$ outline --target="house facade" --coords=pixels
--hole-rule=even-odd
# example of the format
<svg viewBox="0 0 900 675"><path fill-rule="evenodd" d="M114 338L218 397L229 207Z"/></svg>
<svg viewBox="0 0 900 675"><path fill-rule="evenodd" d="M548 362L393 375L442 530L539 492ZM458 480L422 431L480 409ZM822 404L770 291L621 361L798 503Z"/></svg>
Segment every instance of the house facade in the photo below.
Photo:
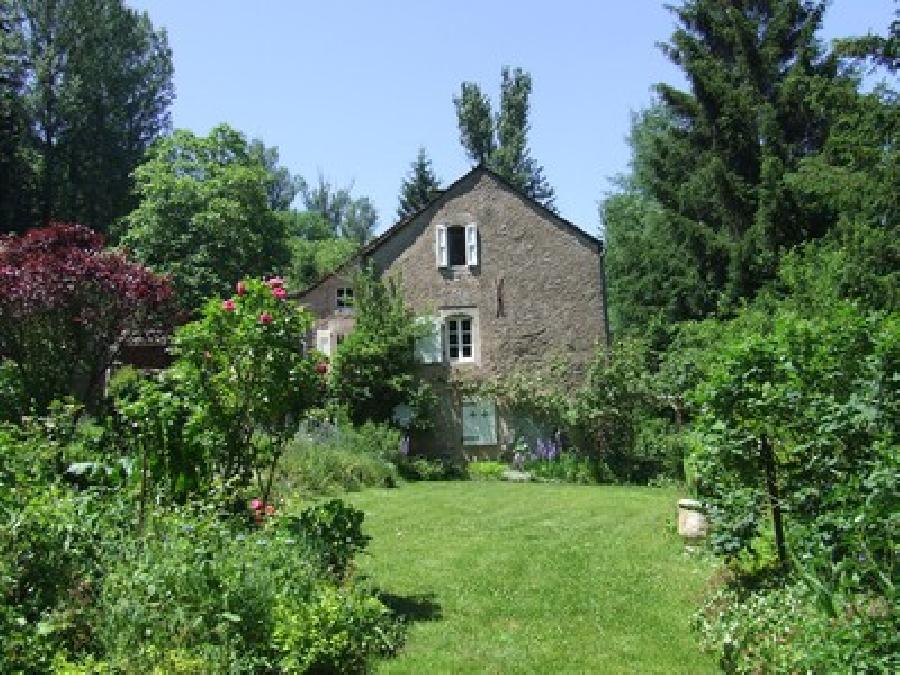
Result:
<svg viewBox="0 0 900 675"><path fill-rule="evenodd" d="M331 355L353 327L352 276L363 265L396 281L408 306L432 331L415 349L440 400L434 429L425 436L412 439L416 452L447 456L487 456L508 451L524 424L489 400L470 398L463 393L467 382L491 380L518 372L542 370L554 357L565 360L572 382L580 380L588 363L607 339L602 242L528 198L491 170L477 166L417 213L393 226L363 249L352 262L299 295L299 301L317 317L312 342L319 351Z"/></svg>

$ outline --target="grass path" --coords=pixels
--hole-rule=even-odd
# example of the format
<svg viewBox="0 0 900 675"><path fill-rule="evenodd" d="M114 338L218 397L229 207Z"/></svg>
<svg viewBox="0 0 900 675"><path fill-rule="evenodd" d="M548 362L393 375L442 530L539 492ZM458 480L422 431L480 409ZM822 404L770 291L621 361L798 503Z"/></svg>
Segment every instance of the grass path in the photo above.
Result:
<svg viewBox="0 0 900 675"><path fill-rule="evenodd" d="M360 566L377 582L391 604L411 618L408 640L400 655L379 665L379 673L716 673L712 658L699 652L689 622L711 570L708 564L688 556L673 530L677 493L662 489L472 482L410 484L394 490L369 490L350 496L351 501L366 512L366 530L374 538Z"/></svg>

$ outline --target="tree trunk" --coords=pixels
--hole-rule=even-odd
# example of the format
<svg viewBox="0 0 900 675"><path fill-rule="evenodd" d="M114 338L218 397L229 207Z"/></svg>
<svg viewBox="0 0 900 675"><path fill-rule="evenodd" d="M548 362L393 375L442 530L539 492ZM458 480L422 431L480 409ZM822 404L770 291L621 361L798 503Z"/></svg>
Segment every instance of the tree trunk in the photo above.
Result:
<svg viewBox="0 0 900 675"><path fill-rule="evenodd" d="M782 568L787 567L787 555L784 537L782 511L778 491L776 461L768 436L764 433L759 440L759 448L764 467L766 478L766 486L772 515L776 545L779 561Z"/></svg>

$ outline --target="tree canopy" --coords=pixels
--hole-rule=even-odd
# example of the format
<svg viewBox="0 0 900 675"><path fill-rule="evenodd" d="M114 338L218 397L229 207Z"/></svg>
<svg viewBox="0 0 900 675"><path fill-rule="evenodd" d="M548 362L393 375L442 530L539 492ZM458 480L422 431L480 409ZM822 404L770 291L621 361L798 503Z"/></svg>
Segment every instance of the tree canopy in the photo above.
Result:
<svg viewBox="0 0 900 675"><path fill-rule="evenodd" d="M0 161L1 231L20 231L53 219L79 222L104 232L134 206L132 173L150 144L170 127L169 107L173 98L172 59L165 32L154 28L147 15L130 9L120 0L4 0L0 5L0 71L4 80L0 106L0 144L5 148Z"/></svg>
<svg viewBox="0 0 900 675"><path fill-rule="evenodd" d="M458 96L454 98L461 143L471 159L477 163L486 165L508 180L527 195L554 210L555 193L543 173L543 168L532 158L527 139L529 124L528 118L532 85L531 75L520 68L511 68L504 66L501 71L500 104L498 114L494 116L489 98L477 83L463 82Z"/></svg>
<svg viewBox="0 0 900 675"><path fill-rule="evenodd" d="M158 142L149 152L147 161L136 170L136 180L140 203L128 216L121 242L139 260L156 270L171 274L183 309L198 308L208 296L223 296L244 276L261 276L278 272L289 260L284 224L269 207L271 176L242 134L226 125L218 125L204 138L182 129Z"/></svg>

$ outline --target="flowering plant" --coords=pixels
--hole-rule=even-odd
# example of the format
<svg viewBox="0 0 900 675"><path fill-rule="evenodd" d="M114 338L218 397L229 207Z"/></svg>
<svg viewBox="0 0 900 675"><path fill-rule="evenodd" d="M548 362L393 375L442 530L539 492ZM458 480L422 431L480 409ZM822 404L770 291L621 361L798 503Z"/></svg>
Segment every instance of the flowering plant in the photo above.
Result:
<svg viewBox="0 0 900 675"><path fill-rule="evenodd" d="M204 308L200 319L179 329L175 339L176 366L182 368L193 384L200 400L202 424L215 430L220 443L216 453L219 471L226 476L255 475L264 506L271 486L271 478L284 440L291 433L293 421L316 401L319 389L313 361L302 353L301 341L311 325L310 315L297 305L284 299L282 281L274 279L269 281L245 280L237 284L235 297L225 300L210 300Z"/></svg>

